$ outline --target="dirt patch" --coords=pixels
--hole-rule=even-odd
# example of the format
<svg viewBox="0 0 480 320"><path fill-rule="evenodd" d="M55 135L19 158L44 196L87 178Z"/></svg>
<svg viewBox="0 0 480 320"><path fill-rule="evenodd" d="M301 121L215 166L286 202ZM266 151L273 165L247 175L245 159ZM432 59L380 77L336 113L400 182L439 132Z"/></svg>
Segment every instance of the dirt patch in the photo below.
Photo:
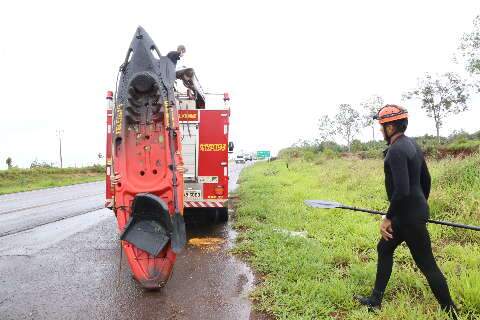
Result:
<svg viewBox="0 0 480 320"><path fill-rule="evenodd" d="M202 238L191 238L188 242L189 245L199 248L208 252L216 251L220 249L223 244L225 243L225 239L221 238L213 237L204 237Z"/></svg>
<svg viewBox="0 0 480 320"><path fill-rule="evenodd" d="M268 314L256 311L252 311L250 315L250 320L273 320L276 318L272 315L268 315Z"/></svg>
<svg viewBox="0 0 480 320"><path fill-rule="evenodd" d="M339 311L337 312L332 312L329 314L332 319L345 319L347 314L345 314L347 313L343 311Z"/></svg>

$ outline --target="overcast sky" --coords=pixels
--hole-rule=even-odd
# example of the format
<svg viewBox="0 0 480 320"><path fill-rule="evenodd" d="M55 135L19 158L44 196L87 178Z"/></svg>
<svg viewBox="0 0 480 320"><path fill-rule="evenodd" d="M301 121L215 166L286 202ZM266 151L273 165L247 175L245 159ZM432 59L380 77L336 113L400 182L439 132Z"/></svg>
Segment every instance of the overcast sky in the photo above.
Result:
<svg viewBox="0 0 480 320"><path fill-rule="evenodd" d="M115 77L137 25L142 25L152 37L163 55L183 43L188 50L182 64L194 67L204 89L215 92L229 91L232 99L231 138L240 150L270 149L275 152L301 138L310 139L315 138L317 118L323 113L333 115L338 104L345 103L356 105L372 94L379 94L389 103L399 103L403 92L416 86L416 78L427 72L440 72L462 70L462 66L451 62L461 34L471 30L473 17L480 13L480 1L236 1L84 1L17 1L3 2L0 11L0 168L6 168L5 159L11 155L15 164L25 168L35 159L58 163L57 129L64 129L64 166L85 165L95 162L97 154L105 150L105 92L114 88ZM471 110L447 121L443 134L455 129L479 130L480 109L477 97L471 104ZM406 102L411 116L409 135L434 134L434 125L413 102ZM363 131L360 137L368 138L370 131Z"/></svg>

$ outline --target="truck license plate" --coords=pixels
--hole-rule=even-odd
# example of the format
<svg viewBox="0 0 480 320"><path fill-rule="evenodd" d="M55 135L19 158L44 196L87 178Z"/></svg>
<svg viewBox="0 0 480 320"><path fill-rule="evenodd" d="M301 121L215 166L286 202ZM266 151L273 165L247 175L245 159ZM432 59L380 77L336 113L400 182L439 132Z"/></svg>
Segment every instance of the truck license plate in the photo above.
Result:
<svg viewBox="0 0 480 320"><path fill-rule="evenodd" d="M186 190L184 193L184 197L188 199L200 199L202 198L202 194L201 190Z"/></svg>

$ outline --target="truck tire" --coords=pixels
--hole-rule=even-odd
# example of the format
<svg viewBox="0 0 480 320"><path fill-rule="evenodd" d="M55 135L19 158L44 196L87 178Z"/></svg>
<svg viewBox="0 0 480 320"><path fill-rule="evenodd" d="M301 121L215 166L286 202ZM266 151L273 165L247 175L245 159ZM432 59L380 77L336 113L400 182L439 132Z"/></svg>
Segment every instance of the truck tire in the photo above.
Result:
<svg viewBox="0 0 480 320"><path fill-rule="evenodd" d="M214 224L224 223L228 221L228 208L215 208L213 212Z"/></svg>

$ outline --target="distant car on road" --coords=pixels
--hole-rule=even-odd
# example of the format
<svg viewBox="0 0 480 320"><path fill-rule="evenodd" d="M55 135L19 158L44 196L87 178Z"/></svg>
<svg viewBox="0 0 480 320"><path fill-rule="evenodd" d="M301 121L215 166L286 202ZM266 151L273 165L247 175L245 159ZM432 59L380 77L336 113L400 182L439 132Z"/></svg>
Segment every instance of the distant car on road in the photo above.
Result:
<svg viewBox="0 0 480 320"><path fill-rule="evenodd" d="M246 155L245 157L245 161L252 161L253 159L252 160L252 155Z"/></svg>
<svg viewBox="0 0 480 320"><path fill-rule="evenodd" d="M246 161L245 162L245 157L242 155L237 155L237 157L235 159L235 163L240 164L240 163L244 164Z"/></svg>

